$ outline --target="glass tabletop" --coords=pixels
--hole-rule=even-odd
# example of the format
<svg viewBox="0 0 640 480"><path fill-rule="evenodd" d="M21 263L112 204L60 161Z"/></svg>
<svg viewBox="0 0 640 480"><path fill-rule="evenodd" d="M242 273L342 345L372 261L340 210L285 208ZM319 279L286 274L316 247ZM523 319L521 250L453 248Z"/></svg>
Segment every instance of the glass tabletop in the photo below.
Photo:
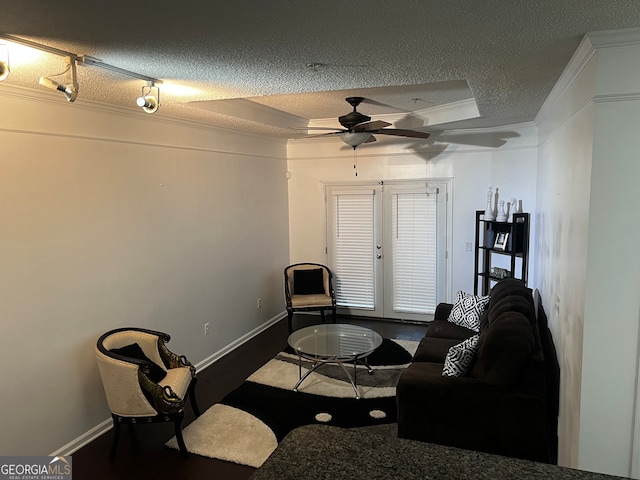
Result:
<svg viewBox="0 0 640 480"><path fill-rule="evenodd" d="M382 344L382 339L379 334L368 328L346 324L321 324L303 328L292 333L288 339L288 343L297 353L324 359L351 359L366 356Z"/></svg>

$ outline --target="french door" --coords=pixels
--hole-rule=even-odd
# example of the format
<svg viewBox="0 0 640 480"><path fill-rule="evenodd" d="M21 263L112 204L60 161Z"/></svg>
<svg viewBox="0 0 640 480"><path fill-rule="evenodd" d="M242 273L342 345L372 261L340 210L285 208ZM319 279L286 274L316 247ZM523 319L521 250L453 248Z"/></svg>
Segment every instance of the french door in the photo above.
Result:
<svg viewBox="0 0 640 480"><path fill-rule="evenodd" d="M424 321L431 319L436 306L446 295L448 263L446 252L447 238L447 216L448 182L385 182L385 185L327 186L327 245L328 263L334 273L337 301L340 311L347 314Z"/></svg>

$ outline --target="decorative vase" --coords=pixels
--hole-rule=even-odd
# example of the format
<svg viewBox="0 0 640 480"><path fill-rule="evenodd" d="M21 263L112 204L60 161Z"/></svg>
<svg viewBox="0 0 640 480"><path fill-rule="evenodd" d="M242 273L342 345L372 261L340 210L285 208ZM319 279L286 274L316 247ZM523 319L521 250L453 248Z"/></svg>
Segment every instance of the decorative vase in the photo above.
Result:
<svg viewBox="0 0 640 480"><path fill-rule="evenodd" d="M492 195L493 197L491 185L490 185L487 195L487 202L484 214L484 220L492 221L495 220L495 215L493 210L492 201Z"/></svg>
<svg viewBox="0 0 640 480"><path fill-rule="evenodd" d="M493 229L491 224L488 224L487 231L486 229L485 236L485 241L484 246L488 248L493 248L495 240L495 233Z"/></svg>

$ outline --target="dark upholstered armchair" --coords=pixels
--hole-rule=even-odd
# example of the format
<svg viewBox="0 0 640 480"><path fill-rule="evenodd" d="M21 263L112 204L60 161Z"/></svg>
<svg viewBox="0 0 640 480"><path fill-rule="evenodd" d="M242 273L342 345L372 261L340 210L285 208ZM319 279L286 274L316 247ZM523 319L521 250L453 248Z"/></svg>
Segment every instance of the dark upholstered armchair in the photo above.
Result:
<svg viewBox="0 0 640 480"><path fill-rule="evenodd" d="M284 281L289 333L293 331L292 320L295 311L319 311L323 322L325 321L325 311L330 310L332 314L332 320L335 324L336 314L336 299L333 287L333 278L331 270L325 265L314 263L299 263L287 266L284 271Z"/></svg>
<svg viewBox="0 0 640 480"><path fill-rule="evenodd" d="M178 444L183 455L188 455L182 435L182 425L186 395L190 396L192 408L196 416L200 414L195 397L196 371L192 364L183 356L179 356L169 351L165 344L170 340L170 336L164 333L138 328L122 328L107 332L98 339L95 351L99 370L114 425L114 438L110 456L114 457L118 442L121 423L131 424L173 421Z"/></svg>

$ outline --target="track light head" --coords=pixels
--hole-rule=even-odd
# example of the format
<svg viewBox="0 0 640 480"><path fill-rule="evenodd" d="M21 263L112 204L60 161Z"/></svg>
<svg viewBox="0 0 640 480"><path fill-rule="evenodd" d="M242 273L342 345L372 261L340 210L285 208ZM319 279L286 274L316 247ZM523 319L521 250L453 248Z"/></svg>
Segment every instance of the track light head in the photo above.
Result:
<svg viewBox="0 0 640 480"><path fill-rule="evenodd" d="M159 106L159 102L158 102L157 98L151 95L148 95L139 97L136 101L137 105L143 109L147 113L154 113L158 110Z"/></svg>
<svg viewBox="0 0 640 480"><path fill-rule="evenodd" d="M78 94L79 88L77 81L75 60L68 56L65 60L68 68L63 72L54 76L62 75L71 72L71 82L65 85L57 82L46 76L41 76L39 80L39 84L45 87L62 92L67 100L68 101L73 103L76 99Z"/></svg>
<svg viewBox="0 0 640 480"><path fill-rule="evenodd" d="M9 59L9 50L7 44L0 44L0 81L5 80L8 76L10 72Z"/></svg>
<svg viewBox="0 0 640 480"><path fill-rule="evenodd" d="M10 72L10 70L8 62L7 62L0 60L0 81L1 81L5 80L8 76Z"/></svg>
<svg viewBox="0 0 640 480"><path fill-rule="evenodd" d="M49 88L55 90L64 91L64 87L60 84L56 82L45 76L41 76L39 80L39 84L47 88Z"/></svg>
<svg viewBox="0 0 640 480"><path fill-rule="evenodd" d="M152 81L148 81L146 86L142 86L142 92L141 96L137 98L136 103L141 108L147 113L155 113L158 109L160 105L159 99L160 95L159 89ZM155 96L151 94L151 93L154 88L157 91Z"/></svg>
<svg viewBox="0 0 640 480"><path fill-rule="evenodd" d="M54 81L48 77L42 76L39 80L39 84L45 87L62 92L66 96L67 101L72 102L77 98L78 92L77 88L72 84L67 85L63 85L59 83Z"/></svg>

